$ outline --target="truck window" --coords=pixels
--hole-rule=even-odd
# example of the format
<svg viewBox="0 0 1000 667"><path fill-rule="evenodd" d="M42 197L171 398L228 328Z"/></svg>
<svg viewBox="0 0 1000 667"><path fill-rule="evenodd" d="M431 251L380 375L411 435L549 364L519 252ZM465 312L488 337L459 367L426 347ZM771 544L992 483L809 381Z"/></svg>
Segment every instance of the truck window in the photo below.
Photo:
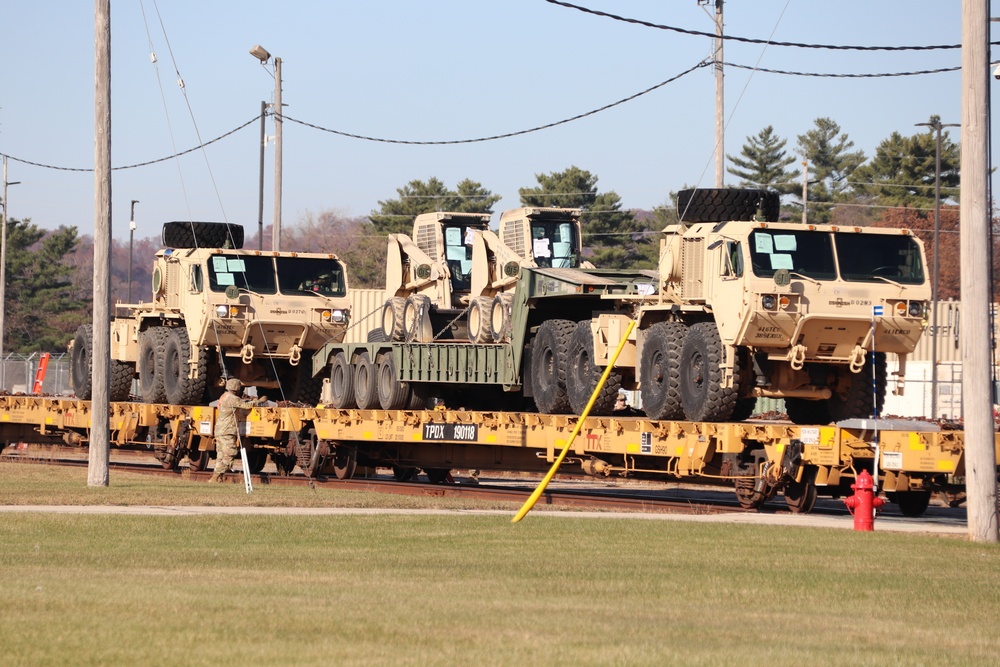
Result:
<svg viewBox="0 0 1000 667"><path fill-rule="evenodd" d="M767 229L757 229L750 234L749 246L753 275L760 277L772 277L777 270L784 269L818 280L834 280L837 276L831 235L825 232Z"/></svg>
<svg viewBox="0 0 1000 667"><path fill-rule="evenodd" d="M290 295L306 293L316 294L327 297L342 297L346 295L343 265L335 259L325 258L277 257L275 261L277 270L278 285L281 293Z"/></svg>
<svg viewBox="0 0 1000 667"><path fill-rule="evenodd" d="M857 282L880 282L880 277L904 284L923 284L925 278L919 246L912 237L897 235L836 233L835 240L841 277L846 281Z"/></svg>
<svg viewBox="0 0 1000 667"><path fill-rule="evenodd" d="M243 288L259 294L276 294L276 287L274 265L271 258L247 255L238 255L219 254L211 256L208 260L209 287L214 292L224 292L229 285L234 285L239 288Z"/></svg>
<svg viewBox="0 0 1000 667"><path fill-rule="evenodd" d="M543 222L533 221L531 226L532 234L532 256L536 264L540 267L565 268L574 268L578 266L578 260L575 250L578 246L574 224L564 222Z"/></svg>
<svg viewBox="0 0 1000 667"><path fill-rule="evenodd" d="M725 253L723 259L722 276L742 277L744 263L741 243L737 241L727 241Z"/></svg>
<svg viewBox="0 0 1000 667"><path fill-rule="evenodd" d="M464 225L446 226L444 230L445 246L445 258L451 275L452 291L467 291L471 289L472 248L472 236L474 230Z"/></svg>

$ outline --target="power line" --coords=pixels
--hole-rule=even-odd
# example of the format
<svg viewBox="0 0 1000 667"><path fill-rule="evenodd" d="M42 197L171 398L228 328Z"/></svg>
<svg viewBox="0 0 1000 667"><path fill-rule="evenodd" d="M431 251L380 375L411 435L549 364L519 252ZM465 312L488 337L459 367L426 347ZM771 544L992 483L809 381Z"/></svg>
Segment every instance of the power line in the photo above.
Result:
<svg viewBox="0 0 1000 667"><path fill-rule="evenodd" d="M927 70L911 71L888 73L867 73L849 74L802 72L772 69L725 62L724 66L735 68L775 74L809 77L842 78L879 78L912 76L943 73L960 71L960 66Z"/></svg>
<svg viewBox="0 0 1000 667"><path fill-rule="evenodd" d="M750 38L728 35L722 35L721 39L744 43L815 49L868 51L918 51L960 49L962 45L890 46L831 45L773 41L769 39ZM644 20L629 18L557 0L544 0L548 3L615 20L647 27L690 35L708 37L715 39L719 37L715 34L649 22ZM1000 44L1000 42L991 42L991 44Z"/></svg>

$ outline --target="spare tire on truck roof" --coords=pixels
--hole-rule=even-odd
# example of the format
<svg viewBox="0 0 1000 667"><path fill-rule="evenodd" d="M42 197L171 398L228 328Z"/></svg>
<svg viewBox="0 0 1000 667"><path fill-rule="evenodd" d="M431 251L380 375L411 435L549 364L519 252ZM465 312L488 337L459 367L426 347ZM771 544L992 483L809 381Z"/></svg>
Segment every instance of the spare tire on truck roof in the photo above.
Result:
<svg viewBox="0 0 1000 667"><path fill-rule="evenodd" d="M778 221L780 209L780 195L774 191L763 189L725 188L699 188L679 191L677 199L678 218L685 223L708 222L743 221L757 219L761 221L772 222ZM763 218L758 215L758 210L762 212Z"/></svg>
<svg viewBox="0 0 1000 667"><path fill-rule="evenodd" d="M162 224L162 242L164 247L177 248L226 248L239 249L243 247L244 241L244 230L242 225L229 223L175 221Z"/></svg>

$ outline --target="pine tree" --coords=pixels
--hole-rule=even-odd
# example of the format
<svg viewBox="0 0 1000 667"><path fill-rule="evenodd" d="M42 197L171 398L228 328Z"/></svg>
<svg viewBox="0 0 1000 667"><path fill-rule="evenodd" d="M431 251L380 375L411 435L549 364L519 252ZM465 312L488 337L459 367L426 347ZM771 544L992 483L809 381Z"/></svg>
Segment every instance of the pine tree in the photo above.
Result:
<svg viewBox="0 0 1000 667"><path fill-rule="evenodd" d="M492 207L501 197L482 187L480 183L467 179L458 183L455 190L449 190L442 181L433 177L426 182L415 179L396 191L400 198L379 201L380 209L373 212L369 217L375 233L381 235L392 233L411 234L414 219L418 214L437 211L491 213Z"/></svg>
<svg viewBox="0 0 1000 667"><path fill-rule="evenodd" d="M851 175L866 159L863 151L850 151L854 144L835 122L828 118L816 118L814 129L798 137L798 153L808 161L808 197L809 201L808 221L818 223L828 222L831 215L831 203L845 200Z"/></svg>
<svg viewBox="0 0 1000 667"><path fill-rule="evenodd" d="M793 180L797 178L800 172L790 172L785 169L795 162L795 157L788 155L785 149L787 141L774 134L773 126L769 125L763 129L755 136L748 136L746 142L741 149L741 158L726 154L727 159L736 166L726 169L729 173L741 179L741 187L766 187L784 193L791 193L794 189Z"/></svg>

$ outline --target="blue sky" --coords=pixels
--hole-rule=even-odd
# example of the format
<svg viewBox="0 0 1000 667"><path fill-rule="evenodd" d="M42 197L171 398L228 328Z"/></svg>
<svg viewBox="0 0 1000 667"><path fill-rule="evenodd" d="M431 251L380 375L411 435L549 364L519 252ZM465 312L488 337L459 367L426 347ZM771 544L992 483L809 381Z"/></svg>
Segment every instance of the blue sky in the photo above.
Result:
<svg viewBox="0 0 1000 667"><path fill-rule="evenodd" d="M257 117L261 100L272 101L275 81L247 51L258 42L283 61L285 115L347 133L394 139L428 141L467 139L514 132L572 117L629 96L685 71L711 54L711 40L600 18L538 0L474 1L262 2L112 0L112 160L115 167L159 159L221 135ZM331 209L347 215L366 215L411 179L441 178L450 188L467 176L503 197L495 211L518 206L517 188L536 185L535 174L578 166L599 176L599 190L616 190L626 208L653 208L683 185L714 185L714 80L711 68L703 68L636 100L572 123L510 139L450 146L405 146L345 138L285 121L283 225L293 225L305 215ZM0 27L0 153L57 167L93 167L93 3L68 0L6 2ZM737 154L745 139L770 123L791 148L818 116L831 117L868 156L894 131L911 134L934 113L947 123L960 121L960 73L872 79L810 78L726 70L726 153ZM127 240L130 201L136 198L137 237L158 235L162 222L173 220L227 220L257 227L259 126L256 122L201 151L148 167L116 171L113 178L113 235ZM960 44L961 2L918 0L816 2L812 0L730 0L725 6L727 35L818 44L891 45ZM960 66L960 50L874 53L726 43L724 60L748 66L822 73L900 72ZM93 173L47 169L12 160L8 167L10 214L49 228L75 224L83 234L93 232ZM713 21L697 0L576 0L577 4L661 24L712 33ZM268 145L265 166L265 224L271 223L273 145ZM178 87L175 66L184 82L186 98Z"/></svg>

